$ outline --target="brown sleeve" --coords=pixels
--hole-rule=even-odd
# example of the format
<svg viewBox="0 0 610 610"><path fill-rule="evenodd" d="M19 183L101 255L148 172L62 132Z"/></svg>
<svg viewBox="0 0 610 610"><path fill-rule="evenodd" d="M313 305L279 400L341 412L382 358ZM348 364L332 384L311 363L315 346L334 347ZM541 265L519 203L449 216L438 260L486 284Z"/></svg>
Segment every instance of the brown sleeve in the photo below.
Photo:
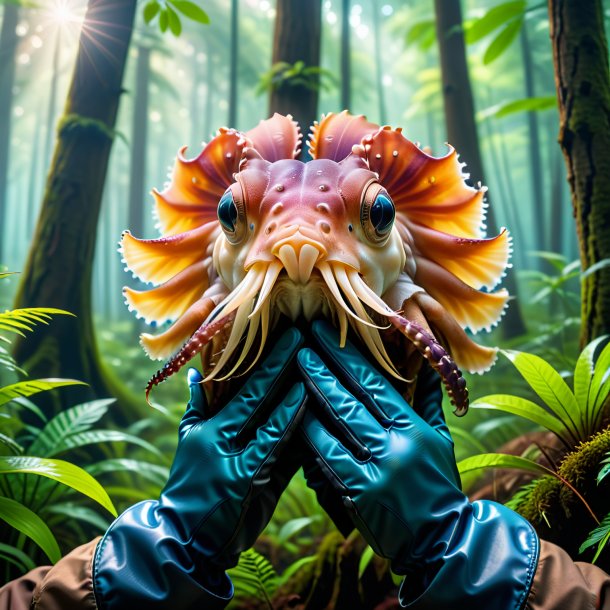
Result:
<svg viewBox="0 0 610 610"><path fill-rule="evenodd" d="M580 562L574 562L564 550L554 544L541 540L540 555L537 569L526 605L527 610L610 610L610 576L599 568L591 564Z"/></svg>
<svg viewBox="0 0 610 610"><path fill-rule="evenodd" d="M37 568L0 588L0 610L96 610L97 606L94 598L91 572L93 554L100 538L96 538L90 542L77 548L64 557L53 567L46 566Z"/></svg>

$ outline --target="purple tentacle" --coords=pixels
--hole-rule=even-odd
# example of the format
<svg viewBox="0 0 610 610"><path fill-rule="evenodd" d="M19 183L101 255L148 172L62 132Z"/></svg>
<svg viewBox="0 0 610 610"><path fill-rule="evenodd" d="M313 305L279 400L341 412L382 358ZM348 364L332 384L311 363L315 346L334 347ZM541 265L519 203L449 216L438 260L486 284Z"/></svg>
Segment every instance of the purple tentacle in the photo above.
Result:
<svg viewBox="0 0 610 610"><path fill-rule="evenodd" d="M153 387L159 384L181 369L184 365L199 353L200 353L203 347L228 325L232 323L235 316L235 312L231 313L207 324L202 324L199 328L176 354L164 365L162 369L158 370L148 382L145 393L146 400L150 405L149 394Z"/></svg>
<svg viewBox="0 0 610 610"><path fill-rule="evenodd" d="M410 340L422 355L439 374L445 386L451 402L456 408L454 413L460 417L466 414L469 405L468 390L462 373L443 346L438 342L432 334L420 325L399 315L390 318L395 327Z"/></svg>

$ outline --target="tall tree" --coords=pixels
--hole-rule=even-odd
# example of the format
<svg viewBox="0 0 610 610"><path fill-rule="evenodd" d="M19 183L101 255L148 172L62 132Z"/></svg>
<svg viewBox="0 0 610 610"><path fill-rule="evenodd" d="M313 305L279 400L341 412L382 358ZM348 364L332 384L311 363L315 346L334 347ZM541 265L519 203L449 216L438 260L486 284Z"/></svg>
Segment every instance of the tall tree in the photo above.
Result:
<svg viewBox="0 0 610 610"><path fill-rule="evenodd" d="M74 313L76 317L63 317L26 340L15 344L15 356L33 377L71 377L87 381L91 387L82 389L76 398L87 399L93 396L116 396L125 403L129 402L124 389L116 387L105 372L98 355L93 328L91 305L92 266L103 187L112 143L126 57L132 32L136 1L110 2L103 0L89 0L79 42L79 50L63 116L59 127L56 145L36 230L16 299L16 307L49 306L65 309Z"/></svg>
<svg viewBox="0 0 610 610"><path fill-rule="evenodd" d="M238 113L237 99L238 77L238 54L239 50L238 45L239 38L238 23L238 0L231 0L231 16L230 39L230 61L229 84L229 106L228 125L232 127L237 127Z"/></svg>
<svg viewBox="0 0 610 610"><path fill-rule="evenodd" d="M582 270L586 270L599 261L610 258L610 157L610 76L602 0L549 0L548 4L556 86L560 113L559 141L564 157L579 240ZM610 266L588 275L582 282L581 305L581 344L585 344L592 339L610 331Z"/></svg>
<svg viewBox="0 0 610 610"><path fill-rule="evenodd" d="M0 31L0 228L5 226L7 204L9 152L11 133L11 120L13 89L15 78L15 60L18 38L16 31L19 13L18 4L6 1L3 5L3 14L2 27ZM0 264L5 254L0 246Z"/></svg>
<svg viewBox="0 0 610 610"><path fill-rule="evenodd" d="M540 135L538 113L530 110L527 114L529 141L529 169L531 184L533 219L537 245L537 249L546 250L548 238L546 229L545 204ZM534 68L529 36L527 28L527 21L523 21L520 33L520 38L524 79L525 96L531 98L536 97Z"/></svg>
<svg viewBox="0 0 610 610"><path fill-rule="evenodd" d="M436 25L441 67L443 99L448 140L460 154L461 158L467 163L471 181L475 184L479 182L484 183L484 172L475 117L474 103L466 55L460 0L435 0ZM517 302L513 302L508 309L501 327L506 337L517 336L525 332L525 325ZM517 296L517 287L514 274L509 272L504 283L512 296ZM493 208L489 206L486 221L490 233L497 233L497 225L493 212Z"/></svg>
<svg viewBox="0 0 610 610"><path fill-rule="evenodd" d="M340 102L342 110L351 108L351 48L350 15L350 8L351 0L342 0L341 23L340 52L341 91L341 98Z"/></svg>
<svg viewBox="0 0 610 610"><path fill-rule="evenodd" d="M144 235L144 207L147 151L149 103L150 59L151 53L150 44L145 40L138 45L138 53L136 65L136 76L131 139L131 158L129 180L129 203L128 226L134 235Z"/></svg>
<svg viewBox="0 0 610 610"><path fill-rule="evenodd" d="M378 102L379 123L384 126L387 122L387 111L383 81L383 68L385 55L382 51L380 8L378 0L372 0L372 14L373 32L374 52L376 69L375 72L375 84Z"/></svg>
<svg viewBox="0 0 610 610"><path fill-rule="evenodd" d="M300 61L308 68L319 66L321 33L321 0L311 0L307 2L300 0L277 0L274 34L272 60L273 66L282 61L292 65ZM309 77L310 86L287 79L271 89L269 113L291 114L299 123L304 133L317 117L319 78L314 75Z"/></svg>

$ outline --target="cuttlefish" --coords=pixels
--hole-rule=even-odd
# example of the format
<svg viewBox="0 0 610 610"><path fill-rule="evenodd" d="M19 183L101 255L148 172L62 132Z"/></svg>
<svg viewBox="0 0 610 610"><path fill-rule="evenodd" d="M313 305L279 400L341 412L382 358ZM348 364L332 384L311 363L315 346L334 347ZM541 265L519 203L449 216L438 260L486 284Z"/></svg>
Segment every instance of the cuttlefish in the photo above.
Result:
<svg viewBox="0 0 610 610"><path fill-rule="evenodd" d="M120 248L126 265L137 278L154 285L148 290L123 289L127 305L149 324L173 323L163 333L141 335L141 343L149 357L167 362L149 381L145 394L200 353L206 380L230 378L254 365L280 316L296 319L328 318L337 326L342 346L350 328L389 375L414 383L423 356L440 375L458 415L466 413L469 395L460 368L481 373L493 365L497 349L476 343L469 335L497 324L509 299L506 289L493 290L506 271L511 248L509 233L503 228L496 237L484 238L485 188L468 186L462 164L453 148L438 159L407 139L399 128L382 127L346 112L326 115L312 127L308 143L311 161L299 161L302 134L291 117L277 114L246 133L222 127L196 158L189 159L181 149L166 189L153 192L160 239L138 239L125 231Z"/></svg>

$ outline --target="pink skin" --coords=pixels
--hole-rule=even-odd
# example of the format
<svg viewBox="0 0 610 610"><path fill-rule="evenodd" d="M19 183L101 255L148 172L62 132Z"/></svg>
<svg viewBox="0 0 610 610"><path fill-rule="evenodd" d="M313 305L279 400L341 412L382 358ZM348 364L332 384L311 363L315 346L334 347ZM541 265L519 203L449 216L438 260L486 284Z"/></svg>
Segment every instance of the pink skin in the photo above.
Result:
<svg viewBox="0 0 610 610"><path fill-rule="evenodd" d="M341 162L321 158L305 164L294 160L282 160L271 163L255 157L247 160L230 188L244 212L239 231L243 234L235 244L224 234L220 235L214 249L214 268L231 293L251 272L261 269L261 284L244 306L255 310L265 272L280 261L283 266L280 275L273 276L274 290L264 296L271 301L272 314L277 310L294 319L301 316L309 319L337 312L351 324L360 336L373 337L377 330L369 331L360 314L355 322L347 306L341 308L329 293L329 281L323 270L335 277L350 275L360 301L369 306L374 302L378 314L387 316L389 322L404 335L441 376L458 415L464 414L468 406L468 391L460 370L429 329L396 313L380 297L405 271L405 249L396 226L385 243L372 243L363 229L361 218L364 194L378 183L378 177L358 155L352 155ZM225 313L225 309L221 305L193 334L184 345L149 382L146 389L147 400L152 388L178 371L221 331L237 322L240 310ZM304 244L316 261L297 268ZM280 248L286 244L298 263L291 263ZM345 296L345 278L339 293ZM244 326L237 331L241 337L248 326ZM383 366L393 375L392 364ZM382 354L377 359L384 365Z"/></svg>

